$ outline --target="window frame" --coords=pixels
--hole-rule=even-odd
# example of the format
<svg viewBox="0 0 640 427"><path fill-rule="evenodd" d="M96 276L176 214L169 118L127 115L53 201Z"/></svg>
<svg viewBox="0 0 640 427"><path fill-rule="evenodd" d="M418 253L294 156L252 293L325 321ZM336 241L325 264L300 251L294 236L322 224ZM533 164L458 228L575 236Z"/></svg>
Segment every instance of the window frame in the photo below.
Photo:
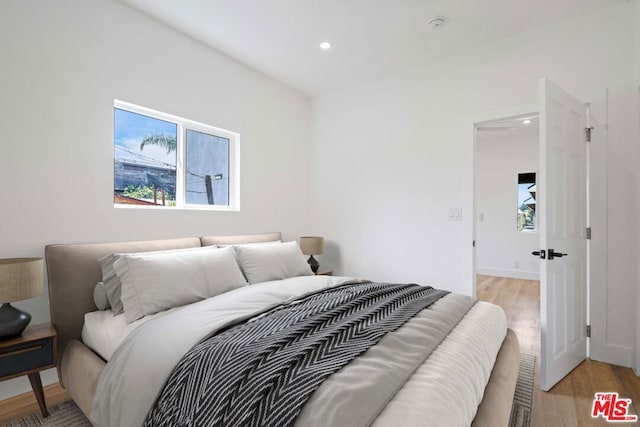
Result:
<svg viewBox="0 0 640 427"><path fill-rule="evenodd" d="M227 211L240 211L240 137L239 133L234 132L152 109L116 99L114 99L113 108L130 112L173 123L177 125L176 158L176 206L154 206L119 204L114 202L114 208L125 209L149 209ZM229 140L229 205L217 205L186 204L186 136L188 130L199 132ZM114 134L112 138L113 144L115 144L115 122L114 124ZM111 181L113 186L115 181L115 170ZM112 164L115 162L115 151Z"/></svg>

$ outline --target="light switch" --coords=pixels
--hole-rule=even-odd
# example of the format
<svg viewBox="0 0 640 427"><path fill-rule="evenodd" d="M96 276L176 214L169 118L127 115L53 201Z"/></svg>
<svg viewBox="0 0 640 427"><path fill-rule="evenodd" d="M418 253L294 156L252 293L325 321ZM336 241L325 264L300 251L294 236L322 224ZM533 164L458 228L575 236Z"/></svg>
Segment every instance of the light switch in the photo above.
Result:
<svg viewBox="0 0 640 427"><path fill-rule="evenodd" d="M451 221L461 221L462 217L462 212L461 208L457 208L453 207L454 208L449 208L448 213L448 220Z"/></svg>
<svg viewBox="0 0 640 427"><path fill-rule="evenodd" d="M479 221L483 221L484 219L484 215L483 213L479 213L478 218Z"/></svg>

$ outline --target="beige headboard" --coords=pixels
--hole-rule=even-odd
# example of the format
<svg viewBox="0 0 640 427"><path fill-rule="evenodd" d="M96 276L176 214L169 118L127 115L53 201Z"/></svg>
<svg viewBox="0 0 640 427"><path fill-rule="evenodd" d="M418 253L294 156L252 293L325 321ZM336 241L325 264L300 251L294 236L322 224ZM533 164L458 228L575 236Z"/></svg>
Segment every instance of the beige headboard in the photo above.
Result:
<svg viewBox="0 0 640 427"><path fill-rule="evenodd" d="M282 240L281 232L273 232L271 233L245 235L225 236L209 236L201 237L202 246L223 245L228 245L250 243L272 242L275 241Z"/></svg>
<svg viewBox="0 0 640 427"><path fill-rule="evenodd" d="M163 240L107 243L48 245L45 250L52 324L56 327L58 338L58 356L61 356L67 344L74 339L80 340L85 313L97 310L93 298L93 291L96 284L103 278L98 260L102 256L114 253L142 252L196 247L217 244L237 244L281 240L281 232L238 236L210 236L201 238L197 237ZM58 363L63 359L58 357Z"/></svg>

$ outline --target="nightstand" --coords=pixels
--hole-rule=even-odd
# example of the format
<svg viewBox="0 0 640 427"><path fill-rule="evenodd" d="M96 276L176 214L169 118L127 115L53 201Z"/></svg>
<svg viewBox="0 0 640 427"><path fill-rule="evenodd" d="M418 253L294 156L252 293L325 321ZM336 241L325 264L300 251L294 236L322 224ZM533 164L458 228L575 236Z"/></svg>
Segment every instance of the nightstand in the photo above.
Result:
<svg viewBox="0 0 640 427"><path fill-rule="evenodd" d="M55 329L50 323L44 323L27 327L21 336L0 341L0 381L6 380L20 376L27 375L43 416L49 417L47 409L40 375L40 371L51 368L56 367L57 335Z"/></svg>
<svg viewBox="0 0 640 427"><path fill-rule="evenodd" d="M333 274L333 272L331 271L327 271L323 272L319 272L315 273L317 275L332 276Z"/></svg>

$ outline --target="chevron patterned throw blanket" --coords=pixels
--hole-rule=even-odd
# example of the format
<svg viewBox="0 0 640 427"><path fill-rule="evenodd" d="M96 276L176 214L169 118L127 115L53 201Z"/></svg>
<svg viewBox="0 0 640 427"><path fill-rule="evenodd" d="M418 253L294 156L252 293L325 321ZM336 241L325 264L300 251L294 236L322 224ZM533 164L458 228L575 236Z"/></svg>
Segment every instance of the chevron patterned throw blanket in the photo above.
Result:
<svg viewBox="0 0 640 427"><path fill-rule="evenodd" d="M205 340L190 350L174 369L145 421L144 426L292 426L305 403L324 380L377 343L386 333L396 330L419 312L444 296L449 292L411 284L404 285L363 282L323 290L276 307L244 323L233 326Z"/></svg>

